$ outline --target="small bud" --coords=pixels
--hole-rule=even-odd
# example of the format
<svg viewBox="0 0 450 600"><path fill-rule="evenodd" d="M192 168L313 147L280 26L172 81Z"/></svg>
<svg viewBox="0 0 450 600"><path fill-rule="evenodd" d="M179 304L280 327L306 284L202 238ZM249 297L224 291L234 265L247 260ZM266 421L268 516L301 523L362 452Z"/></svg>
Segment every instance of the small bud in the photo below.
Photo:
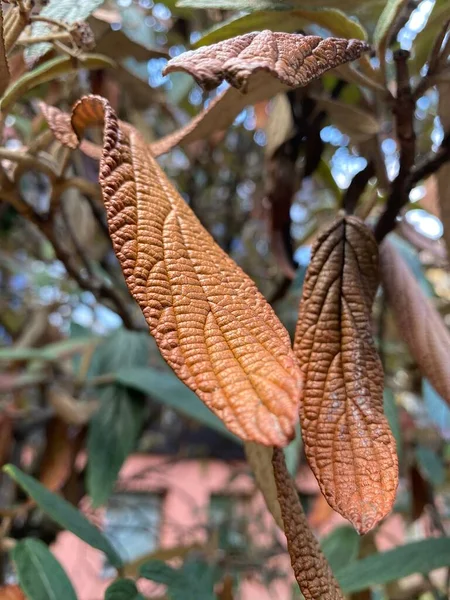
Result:
<svg viewBox="0 0 450 600"><path fill-rule="evenodd" d="M70 31L73 40L76 45L80 50L87 51L93 50L95 47L95 40L93 32L89 24L83 21L78 21L73 23Z"/></svg>

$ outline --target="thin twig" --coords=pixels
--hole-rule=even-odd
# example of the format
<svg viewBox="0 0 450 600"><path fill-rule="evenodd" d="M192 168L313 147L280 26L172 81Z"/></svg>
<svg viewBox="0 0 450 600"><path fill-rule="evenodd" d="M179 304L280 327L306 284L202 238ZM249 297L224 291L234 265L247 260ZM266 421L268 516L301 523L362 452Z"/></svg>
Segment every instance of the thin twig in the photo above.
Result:
<svg viewBox="0 0 450 600"><path fill-rule="evenodd" d="M375 166L373 162L369 161L365 168L354 176L349 186L344 195L342 204L344 209L347 214L353 214L356 208L359 199L363 193L369 181L375 174Z"/></svg>

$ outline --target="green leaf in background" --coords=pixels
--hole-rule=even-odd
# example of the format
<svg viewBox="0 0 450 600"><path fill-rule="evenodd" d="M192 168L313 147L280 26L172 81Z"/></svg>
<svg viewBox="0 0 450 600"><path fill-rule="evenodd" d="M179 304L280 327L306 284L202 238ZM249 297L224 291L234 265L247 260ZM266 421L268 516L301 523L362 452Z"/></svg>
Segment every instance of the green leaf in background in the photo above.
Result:
<svg viewBox="0 0 450 600"><path fill-rule="evenodd" d="M26 73L17 79L6 91L0 101L0 110L4 112L8 110L11 104L20 99L32 89L42 84L72 73L78 73L81 68L89 70L93 70L113 68L116 64L105 56L94 54L86 54L79 57L76 61L70 56L57 57L45 62L40 66Z"/></svg>
<svg viewBox="0 0 450 600"><path fill-rule="evenodd" d="M51 0L40 12L40 16L49 18L71 24L77 21L82 21L88 18L96 8L100 7L104 2L104 0ZM27 63L33 62L47 52L53 46L49 43L38 43L25 49L24 56ZM51 28L48 24L41 22L37 22L32 25L31 33L32 37L44 36L50 33Z"/></svg>
<svg viewBox="0 0 450 600"><path fill-rule="evenodd" d="M377 23L373 38L375 47L380 61L380 65L383 72L385 71L385 55L392 29L395 25L400 14L409 0L388 0Z"/></svg>
<svg viewBox="0 0 450 600"><path fill-rule="evenodd" d="M442 435L446 440L450 440L450 409L445 401L434 389L427 379L422 379L422 394L425 406L426 406L429 418L439 429Z"/></svg>
<svg viewBox="0 0 450 600"><path fill-rule="evenodd" d="M225 40L235 36L258 30L269 29L273 31L294 32L312 23L328 30L335 36L367 40L367 33L358 21L351 19L341 10L319 8L310 10L297 10L275 13L271 11L252 12L251 14L238 18L234 18L206 33L194 46L195 48Z"/></svg>
<svg viewBox="0 0 450 600"><path fill-rule="evenodd" d="M400 462L403 452L402 437L397 404L396 403L394 394L391 389L385 388L383 396L384 400L384 411L385 415L388 420L390 428L395 438L397 449L397 454Z"/></svg>
<svg viewBox="0 0 450 600"><path fill-rule="evenodd" d="M10 554L14 562L20 585L29 600L77 600L76 594L66 573L61 565L42 541L30 537L18 542Z"/></svg>
<svg viewBox="0 0 450 600"><path fill-rule="evenodd" d="M111 584L108 588L105 593L105 600L145 600L143 596L139 592L133 580L127 579L120 579Z"/></svg>
<svg viewBox="0 0 450 600"><path fill-rule="evenodd" d="M78 338L70 339L54 343L38 348L5 347L0 349L0 361L11 361L15 360L20 361L40 360L47 361L57 361L83 351L89 346L94 346L99 342L99 338L91 337L78 337Z"/></svg>
<svg viewBox="0 0 450 600"><path fill-rule="evenodd" d="M382 585L417 573L426 574L438 568L450 566L450 537L425 540L404 545L393 550L373 555L354 562L336 572L336 576L345 593L354 593L378 585Z"/></svg>
<svg viewBox="0 0 450 600"><path fill-rule="evenodd" d="M100 401L100 408L90 422L87 442L88 460L86 480L88 492L95 507L105 504L114 488L119 471L128 455L134 450L141 430L146 410L145 396L134 388L129 389L118 381L117 374L120 369L126 369L132 365L147 366L150 360L150 344L148 335L120 328L106 338L102 345L97 348L90 365L89 376L111 376L112 383L99 388L96 394Z"/></svg>
<svg viewBox="0 0 450 600"><path fill-rule="evenodd" d="M415 448L415 454L418 465L421 472L422 476L434 486L439 486L443 484L445 480L445 470L442 459L436 452L429 448L420 445Z"/></svg>
<svg viewBox="0 0 450 600"><path fill-rule="evenodd" d="M450 3L446 0L436 0L427 23L423 30L418 34L414 42L413 47L414 54L409 64L412 72L418 73L427 60L433 46L433 43L443 25L450 17Z"/></svg>
<svg viewBox="0 0 450 600"><path fill-rule="evenodd" d="M296 477L295 476L298 470L300 455L303 445L301 434L301 428L298 422L295 429L295 438L284 448L284 452L287 469L292 477Z"/></svg>
<svg viewBox="0 0 450 600"><path fill-rule="evenodd" d="M215 570L202 561L197 561L187 560L180 569L174 569L162 561L158 560L152 560L142 566L140 570L140 576L142 577L168 586L168 592L171 600L215 600L214 588L215 580Z"/></svg>
<svg viewBox="0 0 450 600"><path fill-rule="evenodd" d="M321 541L321 548L329 562L333 571L338 571L357 559L359 551L361 538L354 528L349 526L342 526L335 529Z"/></svg>
<svg viewBox="0 0 450 600"><path fill-rule="evenodd" d="M239 438L230 432L225 426L199 399L189 388L170 372L166 371L161 371L147 367L131 367L126 369L120 369L116 374L117 381L123 385L132 388L150 396L154 400L179 412L184 415L212 428L239 443Z"/></svg>
<svg viewBox="0 0 450 600"><path fill-rule="evenodd" d="M105 553L113 566L118 567L122 566L122 561L110 543L101 532L101 531L86 519L75 507L59 496L51 492L34 479L13 465L6 465L3 469L36 503L44 512L63 528L70 531L91 546Z"/></svg>
<svg viewBox="0 0 450 600"><path fill-rule="evenodd" d="M128 455L135 449L146 411L146 402L142 394L134 392L121 385L112 384L102 388L98 395L101 403L99 409L90 422L87 444L88 455L87 476L87 490L91 498L94 508L105 504L113 490L119 471Z"/></svg>

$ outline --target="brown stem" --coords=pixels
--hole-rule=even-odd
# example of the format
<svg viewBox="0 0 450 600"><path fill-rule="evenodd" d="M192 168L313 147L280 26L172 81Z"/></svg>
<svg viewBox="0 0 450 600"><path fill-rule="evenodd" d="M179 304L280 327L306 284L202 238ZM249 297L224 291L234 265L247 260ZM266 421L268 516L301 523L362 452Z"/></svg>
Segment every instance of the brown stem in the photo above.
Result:
<svg viewBox="0 0 450 600"><path fill-rule="evenodd" d="M359 199L363 193L370 179L376 174L375 169L375 164L370 160L365 168L354 176L350 184L343 197L343 208L347 214L353 214L356 208Z"/></svg>

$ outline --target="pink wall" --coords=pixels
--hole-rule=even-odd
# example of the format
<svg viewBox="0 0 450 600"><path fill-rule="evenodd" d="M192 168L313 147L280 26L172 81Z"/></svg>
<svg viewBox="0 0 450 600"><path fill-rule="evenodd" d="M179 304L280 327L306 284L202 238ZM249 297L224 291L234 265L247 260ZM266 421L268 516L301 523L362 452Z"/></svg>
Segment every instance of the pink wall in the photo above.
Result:
<svg viewBox="0 0 450 600"><path fill-rule="evenodd" d="M284 544L284 536L277 529L259 493L255 493L254 484L244 463L226 463L215 460L180 460L174 463L161 456L135 455L126 462L120 474L117 490L154 492L164 494L159 547L168 548L196 543L203 544L207 543L205 526L208 522L208 508L211 494L249 496L250 512L260 517L265 532L254 542L262 546L275 536ZM110 582L99 577L103 564L103 555L68 532L62 532L53 547L53 551L64 567L75 587L79 600L103 600L104 592ZM268 592L254 577L242 583L239 600L290 600L292 580L289 560L286 554L272 560L279 570L286 572L285 581L275 581ZM83 509L98 525L102 525L102 511L91 512L86 505ZM143 592L154 593L164 589L143 581Z"/></svg>
<svg viewBox="0 0 450 600"><path fill-rule="evenodd" d="M119 491L138 491L163 494L162 517L158 548L170 548L197 543L201 545L207 543L205 526L207 525L210 496L214 494L249 496L249 521L262 525L259 533L252 538L256 546L263 548L273 545L274 538L285 547L285 536L278 530L266 508L260 493L256 491L246 463L226 463L215 460L172 460L162 456L136 455L128 459L120 474L118 485ZM111 581L101 579L100 574L103 564L103 555L90 547L68 532L61 533L53 547L54 554L62 563L75 587L79 600L103 600L105 590ZM271 565L287 575L282 579L278 579L268 589L258 581L258 573L253 573L241 584L240 593L235 600L291 600L293 577L287 552L271 559ZM377 536L379 550L386 550L404 541L404 522L398 515L394 515L383 524ZM319 517L316 524L312 515L315 533L321 537L331 531L335 526L346 522L324 504L327 518ZM303 493L318 493L317 482L307 466L302 466L297 477L297 486ZM163 593L164 588L150 582L140 581L142 592L153 596ZM86 503L83 509L93 521L101 527L105 511L91 511Z"/></svg>

